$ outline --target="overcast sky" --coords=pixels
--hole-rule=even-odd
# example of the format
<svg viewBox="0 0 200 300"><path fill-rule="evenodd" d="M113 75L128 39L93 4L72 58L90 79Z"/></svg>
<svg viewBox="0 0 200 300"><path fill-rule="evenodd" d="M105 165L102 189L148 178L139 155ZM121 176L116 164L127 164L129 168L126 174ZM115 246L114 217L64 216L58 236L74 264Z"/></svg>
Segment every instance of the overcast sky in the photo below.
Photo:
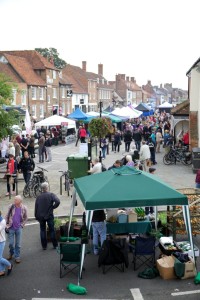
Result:
<svg viewBox="0 0 200 300"><path fill-rule="evenodd" d="M62 59L71 64L82 67L82 60L87 61L87 70L96 73L98 72L98 64L103 63L104 75L108 80L115 80L115 75L121 73L131 77L135 77L139 85L145 84L150 79L153 85L159 85L163 83L172 83L174 87L187 89L187 81L186 72L200 56L200 38L199 33L200 1L194 0L73 0L0 0L0 26L1 30L0 41L0 50L29 50L37 48L56 48Z"/></svg>

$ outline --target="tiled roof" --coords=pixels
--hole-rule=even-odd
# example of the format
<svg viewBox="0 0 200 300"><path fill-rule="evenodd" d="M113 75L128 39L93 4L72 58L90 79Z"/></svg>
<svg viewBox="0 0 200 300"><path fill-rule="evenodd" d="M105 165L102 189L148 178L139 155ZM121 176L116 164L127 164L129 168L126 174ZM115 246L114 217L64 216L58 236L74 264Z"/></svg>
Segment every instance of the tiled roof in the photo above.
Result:
<svg viewBox="0 0 200 300"><path fill-rule="evenodd" d="M187 100L177 105L175 106L177 107L172 108L170 113L173 115L189 115L190 108L190 104L189 100Z"/></svg>
<svg viewBox="0 0 200 300"><path fill-rule="evenodd" d="M12 82L21 83L22 81L22 80L9 64L1 63L0 61L0 73L2 73L6 75L14 81Z"/></svg>
<svg viewBox="0 0 200 300"><path fill-rule="evenodd" d="M18 75L22 78L24 82L25 82L29 85L34 85L45 86L46 84L44 80L35 72L34 71L31 64L25 58L7 54L4 54L5 57Z"/></svg>
<svg viewBox="0 0 200 300"><path fill-rule="evenodd" d="M25 58L32 65L33 69L38 69L43 70L47 68L48 69L59 70L51 63L39 53L37 51L33 50L25 50L21 51L16 50L18 51L0 51L0 55L6 54L10 54L11 55Z"/></svg>
<svg viewBox="0 0 200 300"><path fill-rule="evenodd" d="M70 82L70 83L72 86L73 93L82 94L86 94L88 93L86 89L84 89L72 75L68 75L62 72L63 76L62 74L62 80L64 80L66 82Z"/></svg>
<svg viewBox="0 0 200 300"><path fill-rule="evenodd" d="M88 93L88 80L86 76L86 72L79 67L68 64L62 69L63 76L64 75L71 76L69 77L74 79L73 80L79 85L79 89L80 88L87 93Z"/></svg>

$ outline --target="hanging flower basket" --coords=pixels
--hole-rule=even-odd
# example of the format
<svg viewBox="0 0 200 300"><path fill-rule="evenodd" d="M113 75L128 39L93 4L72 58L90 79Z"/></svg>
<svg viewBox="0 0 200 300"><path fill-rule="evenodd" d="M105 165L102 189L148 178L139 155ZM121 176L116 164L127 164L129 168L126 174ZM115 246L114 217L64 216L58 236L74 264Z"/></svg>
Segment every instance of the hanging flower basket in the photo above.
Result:
<svg viewBox="0 0 200 300"><path fill-rule="evenodd" d="M92 137L102 137L107 135L108 134L113 132L113 129L112 122L109 118L105 117L101 117L103 118L96 118L91 120L89 124L89 131Z"/></svg>

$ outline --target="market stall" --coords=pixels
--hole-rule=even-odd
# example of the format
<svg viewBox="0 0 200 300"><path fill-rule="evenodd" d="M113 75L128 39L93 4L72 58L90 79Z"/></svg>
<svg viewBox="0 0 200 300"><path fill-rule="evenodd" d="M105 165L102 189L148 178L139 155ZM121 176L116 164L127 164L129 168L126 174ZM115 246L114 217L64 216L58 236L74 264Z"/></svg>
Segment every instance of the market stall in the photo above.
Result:
<svg viewBox="0 0 200 300"><path fill-rule="evenodd" d="M101 173L76 179L75 178L74 185L75 189L71 206L70 217L72 217L76 200L76 193L78 193L86 211L86 220L88 228L90 228L93 210L124 207L128 208L146 206L180 205L183 207L184 217L190 243L192 246L192 253L194 253L190 220L190 217L188 205L188 200L186 196L180 193L162 181L154 175L125 166ZM82 265L84 258L84 246L83 244L82 259Z"/></svg>

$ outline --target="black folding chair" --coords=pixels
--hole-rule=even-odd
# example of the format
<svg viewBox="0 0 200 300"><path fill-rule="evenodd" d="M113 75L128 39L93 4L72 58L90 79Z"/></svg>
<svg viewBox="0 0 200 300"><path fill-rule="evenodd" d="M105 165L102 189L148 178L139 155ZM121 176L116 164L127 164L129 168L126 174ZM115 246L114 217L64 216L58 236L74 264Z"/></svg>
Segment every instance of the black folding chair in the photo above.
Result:
<svg viewBox="0 0 200 300"><path fill-rule="evenodd" d="M146 265L149 267L153 267L155 264L155 244L156 240L155 237L143 237L137 236L135 240L135 245L129 245L132 250L133 254L133 256L134 270L135 270L139 269L142 265Z"/></svg>
<svg viewBox="0 0 200 300"><path fill-rule="evenodd" d="M77 268L78 270L78 282L80 278L80 274L81 256L81 244L70 243L68 242L66 243L61 243L59 244L60 260L60 278L61 278L65 275L71 272L77 275Z"/></svg>
<svg viewBox="0 0 200 300"><path fill-rule="evenodd" d="M104 241L101 249L99 254L98 265L99 267L102 266L103 275L104 274L109 270L114 267L123 272L124 272L125 268L125 266L128 267L128 245L125 238L124 239L120 239L106 240Z"/></svg>

